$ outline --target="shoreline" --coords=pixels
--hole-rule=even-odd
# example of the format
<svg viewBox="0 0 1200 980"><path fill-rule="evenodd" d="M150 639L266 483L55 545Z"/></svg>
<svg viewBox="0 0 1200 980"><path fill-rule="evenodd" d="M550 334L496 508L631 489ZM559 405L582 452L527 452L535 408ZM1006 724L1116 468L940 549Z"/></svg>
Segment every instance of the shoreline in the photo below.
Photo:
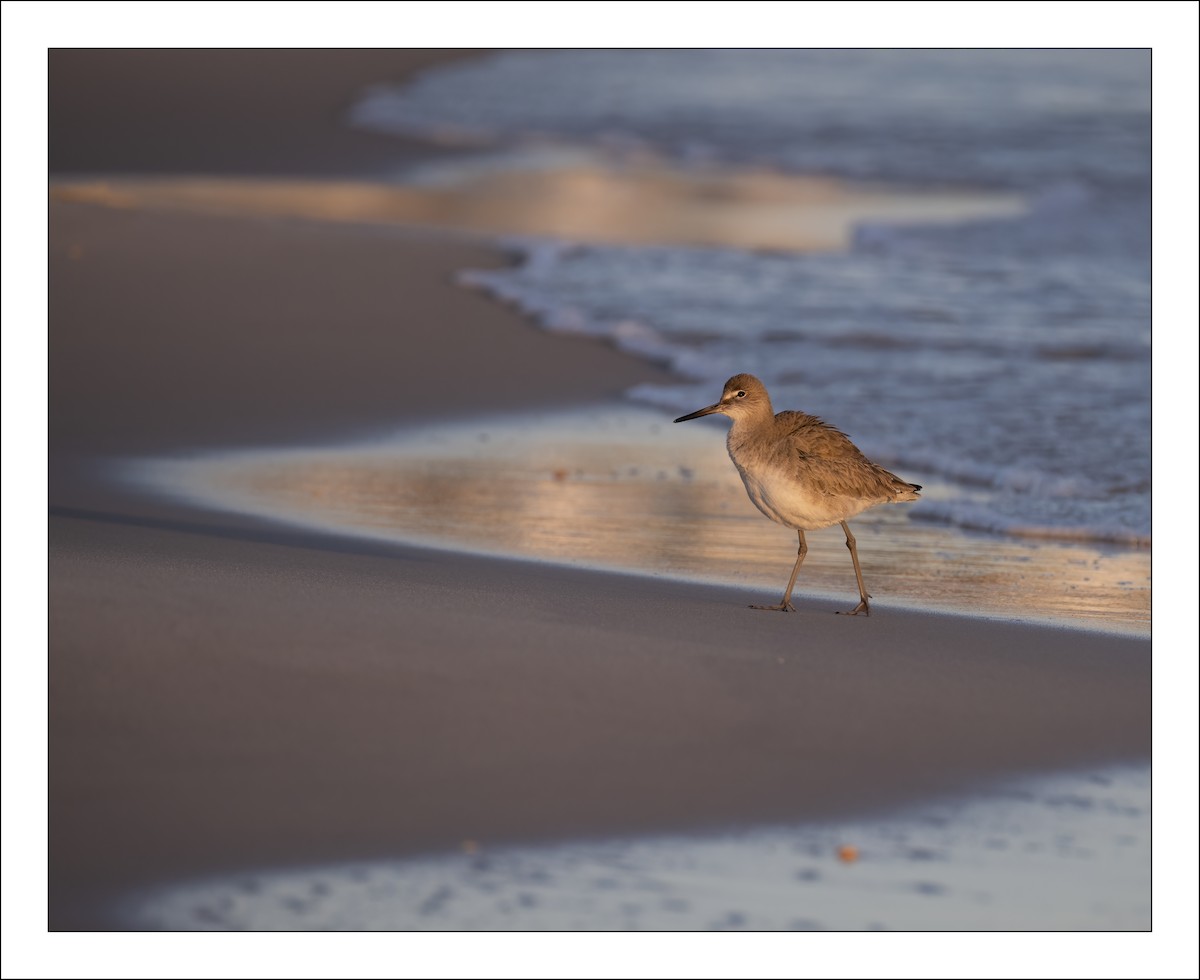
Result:
<svg viewBox="0 0 1200 980"><path fill-rule="evenodd" d="M257 929L512 931L712 930L773 931L922 930L935 918L943 931L1145 931L1151 929L1149 767L1121 767L994 780L961 795L929 799L879 812L826 821L504 844L464 839L456 849L362 862L255 869L191 878L133 892L122 904L124 921L148 929L202 930Z"/></svg>
<svg viewBox="0 0 1200 980"><path fill-rule="evenodd" d="M638 446L595 445L594 433L579 444L584 429L597 423L580 412L578 398L560 402L560 424L519 419L531 403L521 398L504 413L483 410L460 416L451 401L442 401L455 423L445 427L432 419L415 426L400 418L386 424L378 416L373 428L398 433L394 449L418 476L410 484L440 480L443 499L463 499L462 514L436 514L414 497L382 446L339 477L343 451L365 440L351 431L325 441L283 432L262 446L261 476L255 477L253 461L225 480L233 492L223 499L220 479L211 479L202 466L160 465L159 491L191 497L200 508L239 509L271 517L276 507L293 522L361 536L374 534L370 524L409 529L380 535L429 547L563 562L640 574L672 574L686 580L721 581L714 569L743 564L743 556L772 553L773 540L757 525L737 530L746 540L725 542L705 563L698 554L673 565L601 554L583 531L573 535L565 526L552 534L572 547L527 545L523 538L545 538L545 520L531 517L529 504L513 495L530 494L567 520L565 495L578 489L578 476L594 486L605 459L638 459L645 433L630 433ZM1105 629L1148 637L1150 560L1148 540L1135 543L1031 529L1022 534L991 533L953 521L909 519L906 514L873 514L859 526L870 534L885 524L899 543L875 541L895 578L906 580L897 598L910 608L983 615L1078 629ZM500 233L512 209L494 213L497 191L487 181L451 206L437 203L438 191L359 181L318 182L259 178L253 181L222 179L145 179L57 183L51 190L52 207L103 223L105 210L142 221L219 228L232 220L277 235L301 225L316 238L332 231L361 245L371 238L407 243L409 254L425 249L458 248L464 265L440 273L456 287L497 266L506 250ZM741 498L726 466L717 477L709 463L725 454L689 452L663 439L640 468L659 468L659 486L637 488L632 481L600 477L614 496L607 509L643 516L620 532L635 539L657 518L680 522L676 538L659 544L673 553L712 536L696 509L719 521ZM791 194L793 207L824 214L810 231L802 220L788 246L798 251L829 250L845 240L857 214L884 214L896 204L880 186L867 190L828 179L772 177L766 184L781 199ZM679 179L665 228L685 233L708 211L706 181L728 180L727 192L721 196L730 228L753 228L762 175L748 174L740 191L737 178L710 175L691 188L692 177ZM403 431L438 441L464 427L490 431L528 461L531 474L541 469L531 459L554 450L560 462L553 470L554 498L542 483L513 478L519 469L500 457L492 459L459 436L457 465L445 462L446 450L440 446L428 460L405 443ZM320 501L309 503L254 486L256 479L265 484L300 483L338 507L348 523L322 511ZM610 173L629 192L653 195L665 172L635 168L634 172ZM926 554L937 554L936 568L956 567L973 582L992 581L983 605L969 585L959 589L956 576L925 573ZM279 445L295 442L297 455L307 450L312 462L290 466L290 479L270 473ZM677 471L689 485L695 472L705 471L705 504L685 503L669 472ZM602 425L624 427L624 418L641 411L624 400L619 407L607 402L595 406ZM386 513L372 485L387 478L397 496L416 506L412 514L394 505ZM772 588L766 567L760 560L747 571L739 568L732 578ZM611 521L587 499L586 487L579 500L598 527ZM833 564L818 541L808 574ZM927 208L926 221L944 204L934 193L914 209ZM212 469L234 470L219 455L232 447L205 444L219 462ZM584 217L571 236L587 241L592 217ZM648 497L665 494L677 503L673 514ZM926 478L928 501L936 507L940 487ZM69 259L82 257L85 247L75 242L67 247ZM644 356L637 361L663 379L666 375ZM738 195L746 195L752 206L739 218ZM973 205L982 211L995 205L980 195ZM602 223L593 230L602 241L612 231ZM969 207L970 197L953 198L953 208ZM512 488L508 498L491 492L492 486ZM453 376L459 368L448 361L443 371ZM431 520L441 531L422 526L421 520ZM356 515L355 501L371 511ZM497 537L498 527L519 524ZM208 497L196 487L210 486ZM483 214L482 224L469 216Z"/></svg>
<svg viewBox="0 0 1200 980"><path fill-rule="evenodd" d="M657 412L620 402L600 402L589 406L472 417L447 424L407 427L322 444L218 450L181 457L144 457L113 468L112 480L122 493L173 500L182 506L242 515L282 527L350 538L656 578L775 591L780 587L789 541L776 527L756 519L713 431L666 429ZM878 606L1149 638L1150 550L1087 540L1007 538L934 522L897 508L855 522ZM815 534L800 591L827 602L840 602L848 568L840 539Z"/></svg>
<svg viewBox="0 0 1200 980"><path fill-rule="evenodd" d="M860 811L971 785L992 775L1150 758L1149 641L900 611L857 621L826 615L825 603L805 598L796 617L745 614L745 591L350 540L121 493L93 480L88 461L115 456L328 438L397 420L416 425L530 406L559 407L608 396L668 373L588 338L552 336L456 281L457 269L502 264L498 249L434 236L277 221L115 210L56 200L50 203L49 613L49 928L111 928L103 902L127 887L208 871L418 853L468 840L550 840L580 834L682 829ZM202 60L172 69L203 92ZM277 79L282 93L303 74L303 56ZM249 172L275 172L269 152Z"/></svg>

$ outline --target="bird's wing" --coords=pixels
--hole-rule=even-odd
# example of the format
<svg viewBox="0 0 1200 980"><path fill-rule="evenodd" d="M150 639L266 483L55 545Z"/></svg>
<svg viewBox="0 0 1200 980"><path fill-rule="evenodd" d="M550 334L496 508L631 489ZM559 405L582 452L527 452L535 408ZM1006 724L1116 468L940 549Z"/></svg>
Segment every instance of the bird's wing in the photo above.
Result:
<svg viewBox="0 0 1200 980"><path fill-rule="evenodd" d="M892 499L899 494L915 493L919 487L908 483L867 458L844 433L817 417L798 412L782 412L776 417L788 423L788 439L797 459L798 472L803 474L806 483L821 494L864 499Z"/></svg>
<svg viewBox="0 0 1200 980"><path fill-rule="evenodd" d="M861 452L844 433L817 417L794 411L788 411L777 414L777 421L786 423L785 431L792 448L801 458L812 457L828 460L842 458L867 460Z"/></svg>

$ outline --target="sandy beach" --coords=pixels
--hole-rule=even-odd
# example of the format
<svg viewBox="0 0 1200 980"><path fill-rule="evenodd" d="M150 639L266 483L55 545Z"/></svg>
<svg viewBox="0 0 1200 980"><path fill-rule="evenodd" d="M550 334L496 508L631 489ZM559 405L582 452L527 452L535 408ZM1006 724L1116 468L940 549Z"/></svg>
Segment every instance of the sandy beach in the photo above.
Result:
<svg viewBox="0 0 1200 980"><path fill-rule="evenodd" d="M498 267L506 256L484 242L421 230L53 200L50 206L49 455L49 928L116 929L109 902L128 888L239 868L404 856L462 846L820 819L970 789L996 777L1150 759L1151 643L1134 637L893 609L867 619L829 616L826 603L800 597L797 616L764 616L744 608L761 597L741 590L356 540L136 494L103 479L105 459L225 447L287 445L522 408L561 408L606 399L666 373L590 338L549 335L482 294L455 284L460 269ZM347 130L337 115L362 85L400 78L452 52L58 52L51 53L51 177L86 174L368 175L417 145Z"/></svg>

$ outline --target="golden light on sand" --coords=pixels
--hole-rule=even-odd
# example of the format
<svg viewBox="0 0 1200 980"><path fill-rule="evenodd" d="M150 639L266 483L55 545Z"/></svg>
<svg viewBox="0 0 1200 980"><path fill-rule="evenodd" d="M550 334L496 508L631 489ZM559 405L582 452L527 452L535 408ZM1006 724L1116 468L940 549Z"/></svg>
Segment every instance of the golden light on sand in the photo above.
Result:
<svg viewBox="0 0 1200 980"><path fill-rule="evenodd" d="M175 486L220 506L351 534L499 555L721 583L759 590L772 602L781 593L794 558L794 534L763 519L748 501L716 429L670 428L646 412L614 409L594 417L588 413L430 430L370 446L238 454L154 465L146 471L159 487ZM1008 618L1073 622L1138 632L1149 628L1150 551L969 533L919 520L918 504L876 508L853 522L863 568L877 605L903 604ZM840 531L810 533L810 550L795 595L817 596L834 610L855 596L854 574ZM934 484L924 491L931 500L950 491Z"/></svg>
<svg viewBox="0 0 1200 980"><path fill-rule="evenodd" d="M112 180L59 184L51 191L54 198L124 209L136 208L314 219L323 221L407 225L495 235L542 236L582 242L716 246L801 252L845 249L857 222L921 221L925 223L1018 215L1025 208L1021 195L994 191L903 189L767 171L678 170L652 158L621 161L585 156L548 168L491 171L455 170L435 184L270 179L170 178Z"/></svg>

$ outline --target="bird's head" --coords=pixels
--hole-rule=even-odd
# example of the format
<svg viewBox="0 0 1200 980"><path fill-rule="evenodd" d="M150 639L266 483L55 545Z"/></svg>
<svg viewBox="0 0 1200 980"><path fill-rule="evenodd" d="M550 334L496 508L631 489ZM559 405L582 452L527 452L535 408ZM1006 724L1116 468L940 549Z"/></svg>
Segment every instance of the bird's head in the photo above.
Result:
<svg viewBox="0 0 1200 980"><path fill-rule="evenodd" d="M677 423L712 414L724 414L736 420L763 414L772 415L770 400L764 385L755 376L748 374L737 374L726 382L720 400L715 404L675 419Z"/></svg>

